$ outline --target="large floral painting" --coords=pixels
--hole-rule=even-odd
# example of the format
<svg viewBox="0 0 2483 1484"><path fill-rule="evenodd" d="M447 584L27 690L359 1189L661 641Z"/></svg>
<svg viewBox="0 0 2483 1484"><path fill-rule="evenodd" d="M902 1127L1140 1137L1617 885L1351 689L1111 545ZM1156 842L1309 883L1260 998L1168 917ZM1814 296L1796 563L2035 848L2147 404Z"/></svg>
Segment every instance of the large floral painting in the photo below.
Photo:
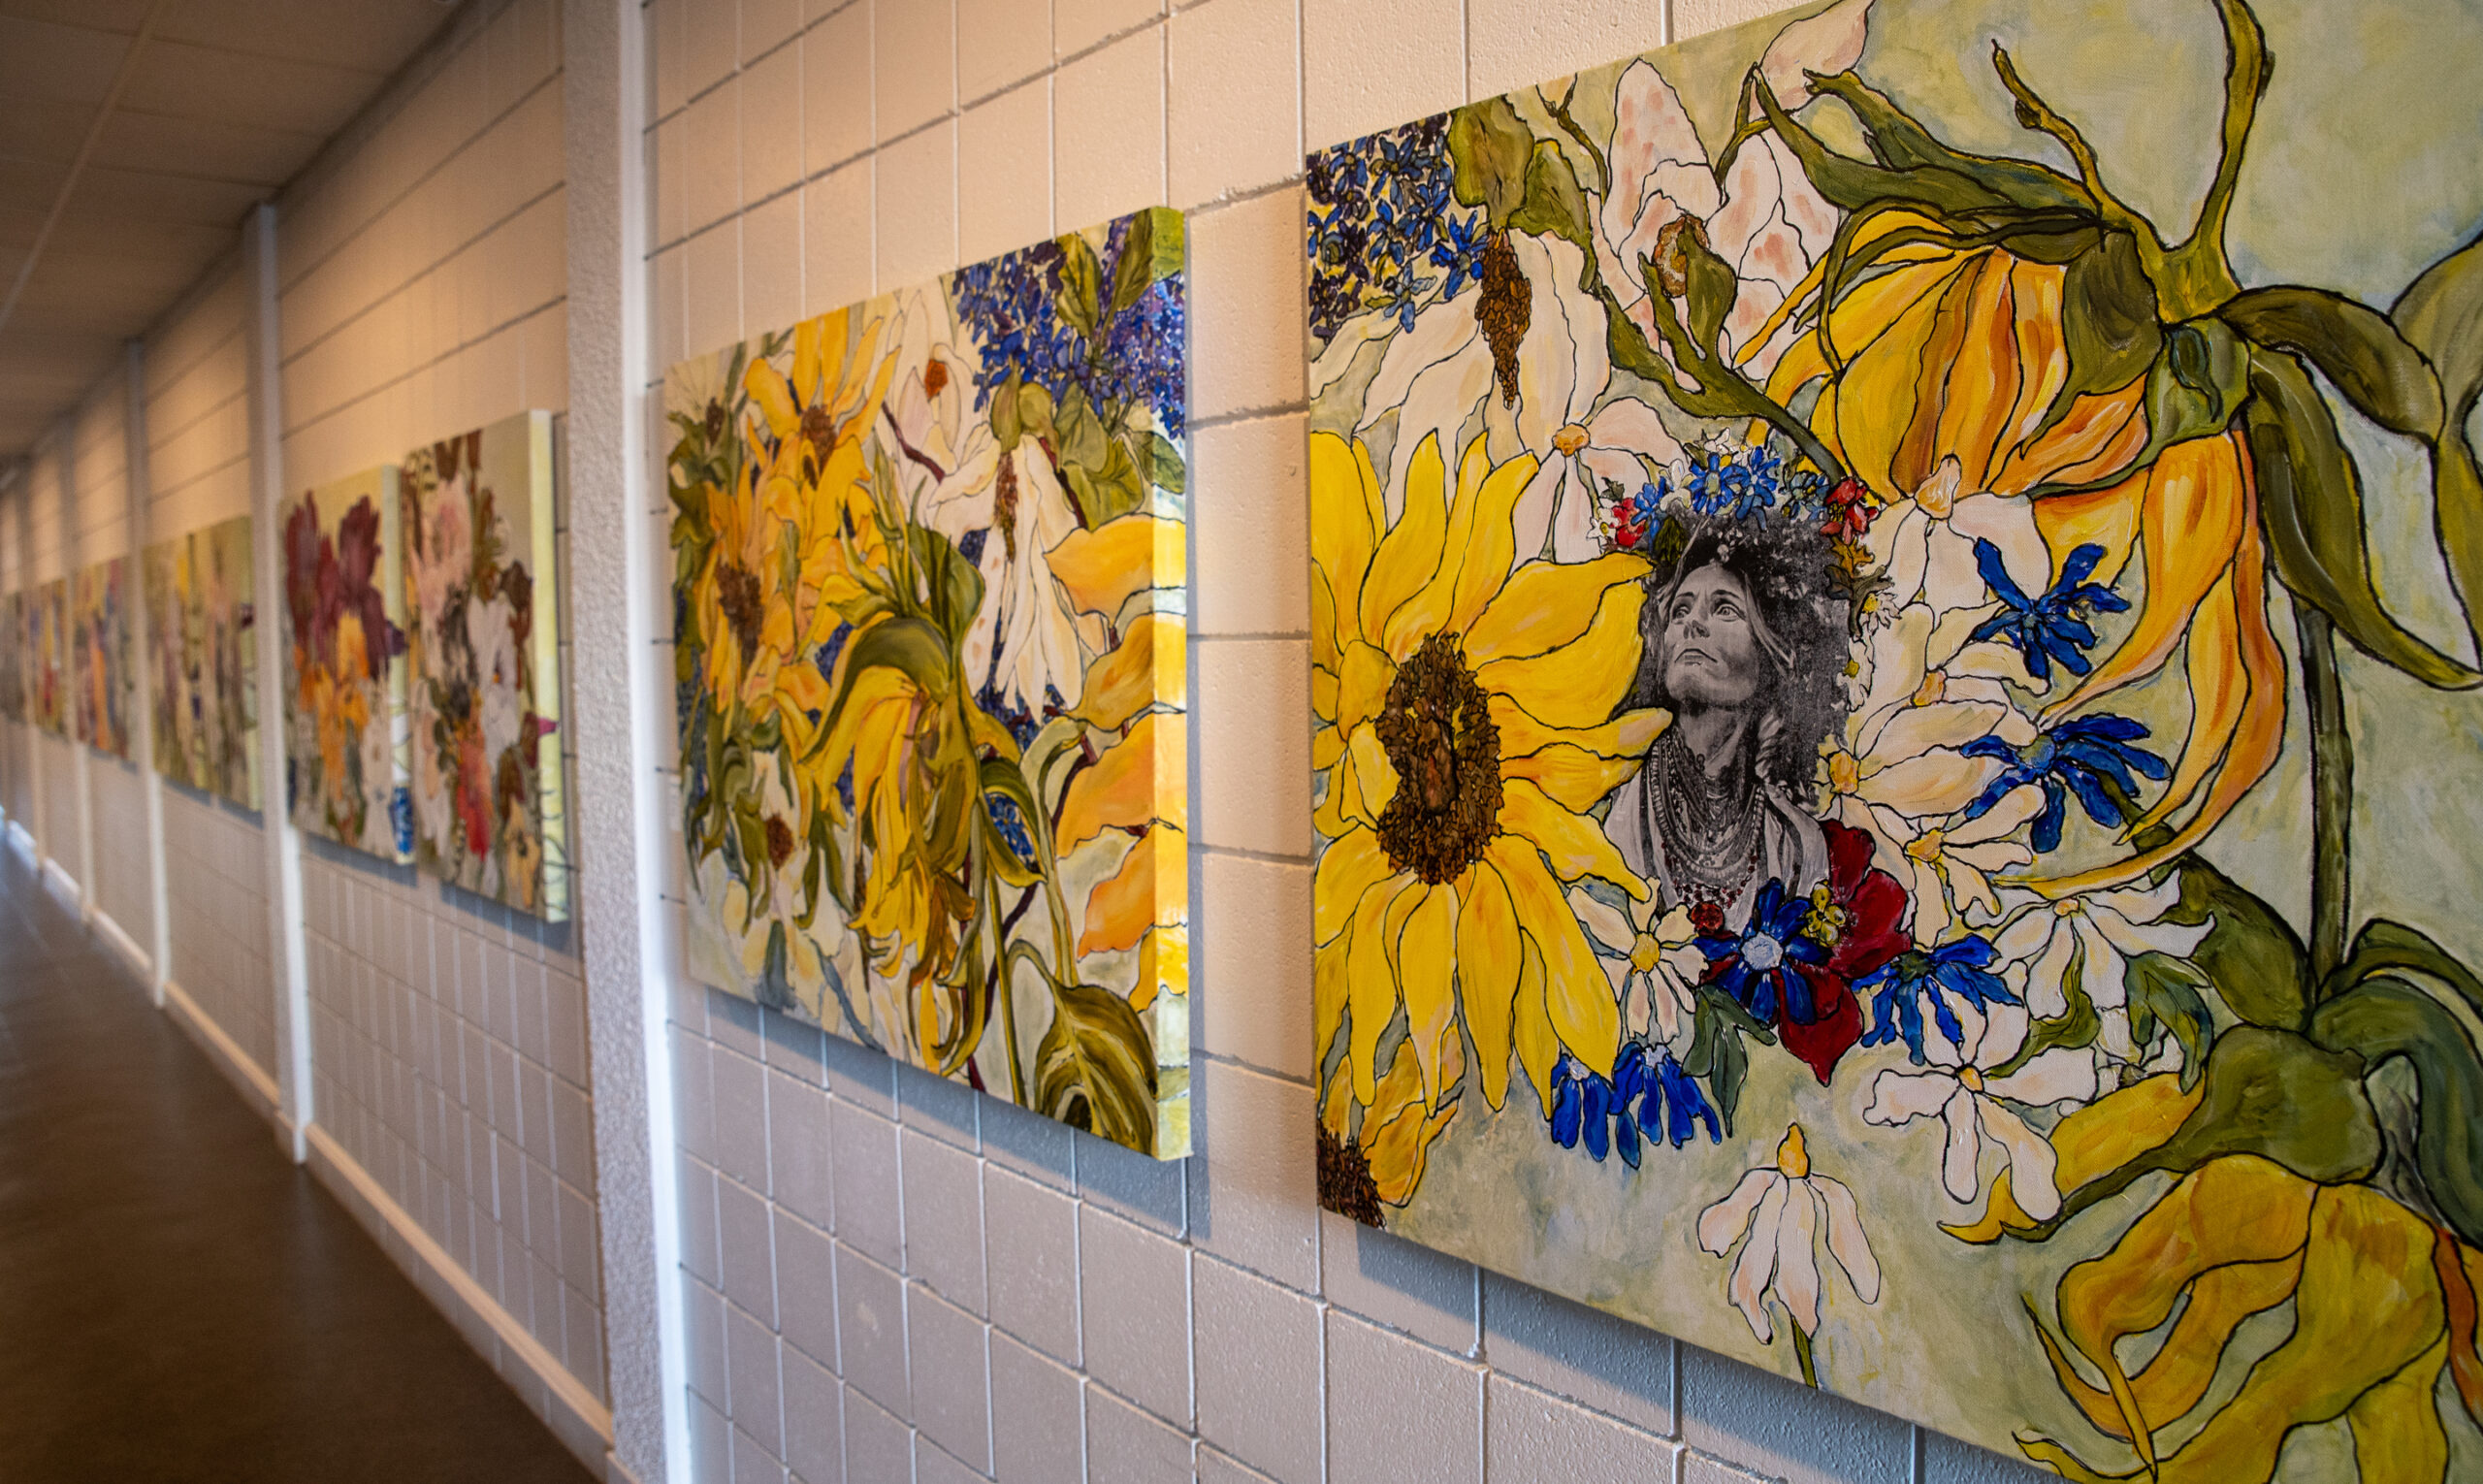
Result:
<svg viewBox="0 0 2483 1484"><path fill-rule="evenodd" d="M2483 363L2482 16L2460 4L2408 3L2378 16L2249 0L1841 0L1321 150L1307 160L1319 1193L1330 1209L2085 1481L2480 1477L2483 1013L2483 705L2476 700L2483 498L2472 442Z"/></svg>
<svg viewBox="0 0 2483 1484"><path fill-rule="evenodd" d="M19 592L10 594L0 604L0 715L12 721L22 722L27 719L26 696L27 658L29 646L27 631L28 597Z"/></svg>
<svg viewBox="0 0 2483 1484"><path fill-rule="evenodd" d="M76 736L92 748L117 758L129 757L130 637L124 577L126 561L115 557L81 569L74 577L69 639L72 654Z"/></svg>
<svg viewBox="0 0 2483 1484"><path fill-rule="evenodd" d="M1184 491L1184 222L1176 211L1150 210L1027 248L673 368L668 383L676 659L692 971L702 979L956 1081L1163 1158L1188 1152Z"/></svg>
<svg viewBox="0 0 2483 1484"><path fill-rule="evenodd" d="M68 579L55 579L36 587L27 598L28 703L32 718L41 728L63 738L70 736L73 683L70 676Z"/></svg>
<svg viewBox="0 0 2483 1484"><path fill-rule="evenodd" d="M256 749L256 665L250 517L242 516L150 546L144 555L154 763L160 775L198 790L215 792L247 809L259 807Z"/></svg>
<svg viewBox="0 0 2483 1484"><path fill-rule="evenodd" d="M548 920L565 919L569 903L559 728L561 703L550 413L527 412L408 454L402 478L414 858L424 871Z"/></svg>
<svg viewBox="0 0 2483 1484"><path fill-rule="evenodd" d="M287 500L278 513L284 581L286 787L289 812L297 827L393 861L412 857L413 817L408 785L403 581L398 527L399 469L386 465Z"/></svg>

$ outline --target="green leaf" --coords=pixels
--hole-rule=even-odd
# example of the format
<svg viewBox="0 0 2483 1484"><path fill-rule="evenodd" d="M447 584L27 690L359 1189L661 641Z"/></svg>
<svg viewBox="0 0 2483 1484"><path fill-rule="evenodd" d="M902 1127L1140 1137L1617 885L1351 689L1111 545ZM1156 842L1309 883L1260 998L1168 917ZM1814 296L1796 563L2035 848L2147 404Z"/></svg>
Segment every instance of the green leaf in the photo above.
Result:
<svg viewBox="0 0 2483 1484"><path fill-rule="evenodd" d="M1591 266L1594 252L1590 210L1571 164L1556 145L1546 142L1537 145L1527 169L1523 200L1509 217L1509 229L1530 235L1561 237L1581 248Z"/></svg>
<svg viewBox="0 0 2483 1484"><path fill-rule="evenodd" d="M1813 91L1844 101L1862 125L1875 159L1895 172L1933 171L1944 177L1962 177L1987 192L2023 207L2054 210L2086 209L2088 200L2078 182L2033 161L1961 153L1941 142L1913 117L1849 71L1812 79Z"/></svg>
<svg viewBox="0 0 2483 1484"><path fill-rule="evenodd" d="M2302 355L2327 376L2358 410L2392 432L2428 439L2437 434L2442 414L2441 388L2431 367L2386 317L2354 300L2321 289L2282 286L2245 291L2219 308L2217 315L2256 344Z"/></svg>
<svg viewBox="0 0 2483 1484"><path fill-rule="evenodd" d="M2463 997L2479 1015L2483 1015L2483 980L2422 931L2389 919L2373 919L2357 934L2347 958L2329 979L2328 993L2333 996L2385 971L2410 971L2437 979Z"/></svg>
<svg viewBox="0 0 2483 1484"><path fill-rule="evenodd" d="M1034 1089L1039 1110L1052 1117L1152 1156L1157 1081L1146 1028L1124 999L1095 985L1077 985L1054 989L1054 1016L1036 1052Z"/></svg>
<svg viewBox="0 0 2483 1484"><path fill-rule="evenodd" d="M2433 448L2435 518L2436 537L2479 652L2483 653L2483 474L2466 431L2483 389L2483 239L2442 259L2415 280L2392 310L2392 317L2408 341L2430 359L2443 390L2443 417Z"/></svg>
<svg viewBox="0 0 2483 1484"><path fill-rule="evenodd" d="M2127 960L2125 983L2134 1039L2143 1051L2152 1039L2152 1024L2159 1022L2170 1031L2184 1052L2179 1083L2185 1092L2195 1087L2203 1077L2214 1028L2202 991L2212 982L2197 965L2177 956L2149 952Z"/></svg>
<svg viewBox="0 0 2483 1484"><path fill-rule="evenodd" d="M2420 1102L2415 1164L2438 1211L2468 1244L2483 1245L2483 1061L2460 1018L2436 999L2405 981L2383 976L2369 980L2321 1007L2313 1018L2310 1034L2323 1045L2373 1064L2402 1054L2414 1069Z"/></svg>
<svg viewBox="0 0 2483 1484"><path fill-rule="evenodd" d="M2179 861L2180 894L2177 904L2163 915L2166 922L2194 926L2213 919L2213 927L2192 954L2192 961L2208 975L2229 1011L2246 1023L2288 1030L2299 1029L2306 1013L2310 968L2306 947L2289 924L2258 898L2194 853Z"/></svg>
<svg viewBox="0 0 2483 1484"><path fill-rule="evenodd" d="M1149 431L1145 436L1145 474L1154 486L1174 495L1185 494L1186 480L1186 466L1180 446L1159 433Z"/></svg>
<svg viewBox="0 0 2483 1484"><path fill-rule="evenodd" d="M2133 239L2126 233L2105 233L2093 250L2076 256L2068 263L2062 289L2062 326L2070 371L2038 431L2046 431L2068 415L2080 398L2117 390L2145 372L2158 357L2163 340L2153 290L2146 278Z"/></svg>
<svg viewBox="0 0 2483 1484"><path fill-rule="evenodd" d="M1115 270L1111 304L1114 316L1134 306L1153 283L1180 273L1185 261L1185 228L1182 214L1170 209L1152 208L1134 212Z"/></svg>
<svg viewBox="0 0 2483 1484"><path fill-rule="evenodd" d="M1019 373L1014 371L996 390L989 403L989 422L995 439L1004 455L1016 447L1025 428L1021 407Z"/></svg>
<svg viewBox="0 0 2483 1484"><path fill-rule="evenodd" d="M2032 1022L2023 1044L2005 1062L1984 1072L1987 1079L2010 1077L2043 1052L2056 1048L2080 1048L2093 1045L2101 1033L2101 1019L2091 997L2082 986L2085 954L2082 944L2073 948L2072 961L2064 975L2062 989L2069 1008L2063 1015Z"/></svg>
<svg viewBox="0 0 2483 1484"><path fill-rule="evenodd" d="M1785 111L1771 89L1761 81L1756 95L1773 132L1791 150L1810 182L1832 204L1850 212L1883 202L1904 202L1934 216L1962 215L2013 204L2007 194L1981 182L1965 168L1927 164L1899 170L1847 156L1832 149Z"/></svg>
<svg viewBox="0 0 2483 1484"><path fill-rule="evenodd" d="M2263 350L2250 354L2250 400L2246 427L2266 530L2277 575L2287 588L2326 612L2343 634L2370 656L2436 689L2463 689L2483 680L2483 675L2446 657L2400 625L2381 603L2370 569L2358 473L2340 442L2333 416L2308 375L2290 355Z"/></svg>
<svg viewBox="0 0 2483 1484"><path fill-rule="evenodd" d="M1741 1090L1746 1081L1749 1057L1745 1037L1752 1037L1765 1044L1775 1044L1774 1034L1734 1000L1710 984L1698 987L1692 1047L1683 1056L1683 1068L1691 1077L1707 1079L1725 1132L1731 1135Z"/></svg>
<svg viewBox="0 0 2483 1484"><path fill-rule="evenodd" d="M982 603L984 584L980 573L944 534L925 527L910 525L906 529L918 568L928 580L933 615L954 643L961 646Z"/></svg>
<svg viewBox="0 0 2483 1484"><path fill-rule="evenodd" d="M844 678L831 704L823 714L812 748L822 748L836 725L859 676L875 668L898 669L936 703L948 699L951 670L950 641L931 622L916 617L895 617L885 620L851 638L843 660Z"/></svg>
<svg viewBox="0 0 2483 1484"><path fill-rule="evenodd" d="M1455 199L1468 207L1484 206L1493 230L1506 229L1512 214L1526 199L1528 175L1536 144L1532 133L1503 97L1496 97L1459 109L1451 114L1448 133Z"/></svg>
<svg viewBox="0 0 2483 1484"><path fill-rule="evenodd" d="M1102 305L1101 268L1094 250L1081 234L1070 233L1056 240L1064 253L1061 271L1065 293L1058 306L1062 315L1084 337L1092 339L1099 323Z"/></svg>
<svg viewBox="0 0 2483 1484"><path fill-rule="evenodd" d="M2307 1179L2323 1182L2358 1180L2369 1176L2378 1163L2382 1146L2376 1120L2361 1083L2360 1058L2338 1055L2291 1033L2245 1026L2227 1031L2208 1056L2203 1100L2170 1141L2144 1157L2151 1167L2183 1174L2212 1159L2239 1153L2257 1154L2282 1165Z"/></svg>
<svg viewBox="0 0 2483 1484"><path fill-rule="evenodd" d="M1694 343L1711 358L1722 359L1718 347L1723 326L1739 295L1738 274L1709 247L1701 231L1685 231L1675 236L1677 249L1683 254L1690 334ZM1651 295L1661 296L1662 287L1650 273L1648 286Z"/></svg>
<svg viewBox="0 0 2483 1484"><path fill-rule="evenodd" d="M1113 438L1107 441L1102 467L1092 471L1081 500L1088 524L1098 526L1144 507L1148 486L1123 438Z"/></svg>

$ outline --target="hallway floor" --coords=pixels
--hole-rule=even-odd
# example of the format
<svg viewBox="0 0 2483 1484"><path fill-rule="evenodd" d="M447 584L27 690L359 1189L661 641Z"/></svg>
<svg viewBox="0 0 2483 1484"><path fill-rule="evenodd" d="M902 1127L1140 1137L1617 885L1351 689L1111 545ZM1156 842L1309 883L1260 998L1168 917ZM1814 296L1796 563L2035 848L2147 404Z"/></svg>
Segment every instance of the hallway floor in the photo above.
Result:
<svg viewBox="0 0 2483 1484"><path fill-rule="evenodd" d="M15 851L0 844L0 1478L13 1484L265 1481L269 1484L583 1480L591 1477L325 1190L283 1157L271 1131L110 951L86 935Z"/></svg>

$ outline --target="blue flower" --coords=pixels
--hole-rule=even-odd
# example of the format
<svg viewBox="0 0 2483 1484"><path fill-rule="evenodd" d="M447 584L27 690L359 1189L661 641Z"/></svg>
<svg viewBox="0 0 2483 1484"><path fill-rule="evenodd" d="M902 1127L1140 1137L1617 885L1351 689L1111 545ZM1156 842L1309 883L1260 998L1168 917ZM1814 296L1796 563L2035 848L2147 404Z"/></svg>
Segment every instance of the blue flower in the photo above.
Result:
<svg viewBox="0 0 2483 1484"><path fill-rule="evenodd" d="M1771 879L1759 887L1746 927L1737 935L1701 936L1693 942L1710 960L1709 982L1716 984L1763 1023L1775 1024L1781 1016L1800 1024L1814 1023L1820 1013L1806 970L1823 968L1831 957L1829 949L1804 933L1813 912L1809 899L1788 892L1781 881Z"/></svg>
<svg viewBox="0 0 2483 1484"><path fill-rule="evenodd" d="M1620 1109L1612 1082L1564 1050L1555 1066L1551 1124L1554 1140L1564 1148L1575 1148L1582 1143L1593 1158L1601 1163L1617 1144L1625 1163L1634 1169L1639 1161L1637 1126L1626 1109Z"/></svg>
<svg viewBox="0 0 2483 1484"><path fill-rule="evenodd" d="M1711 452L1693 456L1688 486L1693 508L1700 515L1745 520L1758 517L1774 504L1783 485L1783 459L1763 445L1736 452Z"/></svg>
<svg viewBox="0 0 2483 1484"><path fill-rule="evenodd" d="M1966 820L1980 818L2016 788L2039 783L2047 800L2033 823L2032 842L2038 852L2048 853L2058 847L2066 815L2066 799L2072 792L2096 823L2114 828L2123 823L2122 811L2108 784L2124 799L2135 799L2139 788L2134 774L2160 782L2169 776L2170 764L2154 754L2130 744L2150 734L2144 723L2105 713L2066 721L2020 748L1993 735L1976 739L1960 749L1965 756L2002 761L2005 769L1965 811Z"/></svg>
<svg viewBox="0 0 2483 1484"><path fill-rule="evenodd" d="M1634 1041L1624 1048L1613 1078L1622 1116L1630 1116L1630 1105L1636 1101L1636 1123L1652 1139L1666 1140L1676 1149L1689 1143L1700 1122L1705 1124L1712 1144L1721 1144L1721 1118L1700 1084L1683 1069L1670 1050Z"/></svg>
<svg viewBox="0 0 2483 1484"><path fill-rule="evenodd" d="M1986 538L1974 541L1979 571L2004 609L1979 625L1969 636L1974 640L2005 639L2019 651L2035 680L2048 681L2053 659L2075 674L2086 675L2092 666L2082 651L2098 639L2083 617L2090 612L2122 612L2129 607L2128 600L2106 586L2086 581L2105 553L2100 544L2080 545L2066 558L2059 580L2039 597L2030 598L2006 570L1999 548Z"/></svg>
<svg viewBox="0 0 2483 1484"><path fill-rule="evenodd" d="M997 832L1021 861L1034 861L1035 852L1023 816L1014 800L997 793L986 793L985 798L987 812Z"/></svg>
<svg viewBox="0 0 2483 1484"><path fill-rule="evenodd" d="M1882 1046L1902 1037L1916 1065L1925 1063L1922 1005L1928 1001L1937 1029L1951 1045L1963 1045L1965 1032L1943 990L1983 1012L1993 1003L2015 1005L2022 1002L2003 980L1987 971L1998 955L1996 948L1981 935L1970 935L1931 950L1910 950L1854 983L1854 992L1871 1000L1874 1026L1860 1039L1863 1046Z"/></svg>

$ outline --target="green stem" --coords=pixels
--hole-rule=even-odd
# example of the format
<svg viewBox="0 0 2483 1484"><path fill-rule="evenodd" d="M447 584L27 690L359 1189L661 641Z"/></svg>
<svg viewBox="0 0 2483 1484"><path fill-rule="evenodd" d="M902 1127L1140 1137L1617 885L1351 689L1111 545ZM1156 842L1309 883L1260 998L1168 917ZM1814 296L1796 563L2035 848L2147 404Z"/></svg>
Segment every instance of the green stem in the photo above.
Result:
<svg viewBox="0 0 2483 1484"><path fill-rule="evenodd" d="M2316 1004L2323 984L2344 958L2349 930L2352 740L2345 717L2332 621L2325 612L2297 596L2293 601L2305 670L2305 686L2312 746L2313 829L2313 873L2311 898L2311 999Z"/></svg>
<svg viewBox="0 0 2483 1484"><path fill-rule="evenodd" d="M1021 1107L1029 1106L1021 1064L1014 1004L1014 980L1001 928L1002 918L994 878L987 871L984 876L984 893L993 930L993 949L998 970L998 981L995 990L998 997L1013 1102Z"/></svg>
<svg viewBox="0 0 2483 1484"><path fill-rule="evenodd" d="M1794 1324L1789 1308L1787 1316L1794 1349L1804 1383L1816 1390L1819 1386L1814 1358L1812 1337Z"/></svg>

